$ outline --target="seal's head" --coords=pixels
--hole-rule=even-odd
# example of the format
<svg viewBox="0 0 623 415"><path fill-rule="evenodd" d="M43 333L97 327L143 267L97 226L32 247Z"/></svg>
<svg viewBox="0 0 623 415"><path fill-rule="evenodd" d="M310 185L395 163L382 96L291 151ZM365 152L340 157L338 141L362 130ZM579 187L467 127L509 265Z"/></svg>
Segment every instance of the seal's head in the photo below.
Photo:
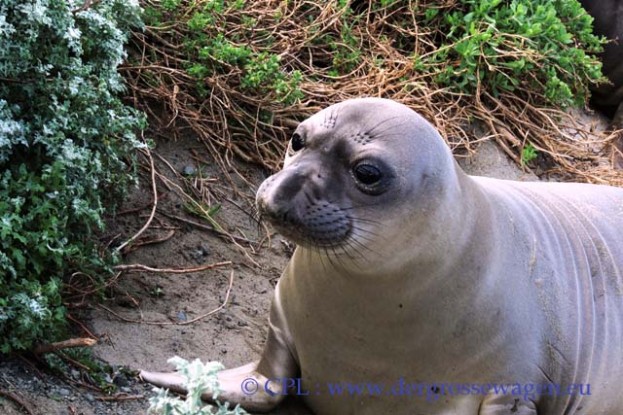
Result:
<svg viewBox="0 0 623 415"><path fill-rule="evenodd" d="M377 251L378 245L385 245L389 238L395 243L403 243L397 235L405 234L405 228L412 232L424 231L444 194L452 188L456 188L455 165L449 150L435 129L424 119L406 106L390 100L374 98L351 99L328 107L301 123L292 136L282 170L264 181L259 189L256 200L259 211L280 233L303 247L316 248L335 255L352 252ZM421 227L415 222L424 222Z"/></svg>

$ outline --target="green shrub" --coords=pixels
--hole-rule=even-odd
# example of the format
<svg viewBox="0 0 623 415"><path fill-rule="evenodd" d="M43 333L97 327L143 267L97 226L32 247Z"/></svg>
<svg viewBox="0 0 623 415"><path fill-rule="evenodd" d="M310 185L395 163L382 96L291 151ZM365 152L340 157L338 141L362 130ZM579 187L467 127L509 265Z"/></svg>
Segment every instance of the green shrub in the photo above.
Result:
<svg viewBox="0 0 623 415"><path fill-rule="evenodd" d="M413 1L385 0L369 2L345 0L318 2L268 2L208 0L169 0L160 2L146 2L144 18L147 24L144 35L137 38L137 59L130 63L135 96L148 102L156 99L169 113L198 133L214 150L218 165L227 166L227 158L233 154L271 170L279 168L292 127L319 108L355 96L380 96L401 101L433 121L452 147L465 147L473 137L467 125L476 120L484 122L485 133L504 141L519 163L523 144L528 140L538 148L554 148L545 142L565 143L564 157L546 151L542 158L568 167L569 141L577 154L586 151L551 122L563 122L543 109L586 103L590 85L603 79L595 53L601 48L601 40L592 34L591 19L575 0L428 0Z"/></svg>
<svg viewBox="0 0 623 415"><path fill-rule="evenodd" d="M532 91L544 97L543 101L556 106L583 105L589 93L587 80L594 82L602 78L601 66L591 54L601 51L602 40L592 33L592 19L576 0L463 0L449 7L428 8L425 12L425 26L434 28L440 42L439 48L424 58L416 57L419 68L440 67L435 76L438 85L454 91L475 95L479 89L497 95L502 92Z"/></svg>
<svg viewBox="0 0 623 415"><path fill-rule="evenodd" d="M121 102L117 96L123 89L123 82L116 69L125 57L123 46L130 28L140 24L138 4L131 0L104 0L93 2L57 0L0 1L0 353L30 348L35 341L53 340L63 332L64 312L60 295L63 277L76 270L100 272L107 262L98 253L91 231L101 228L104 209L118 198L135 174L123 160L137 147L136 132L144 123L141 115Z"/></svg>
<svg viewBox="0 0 623 415"><path fill-rule="evenodd" d="M531 143L527 143L523 148L522 150L521 157L521 161L524 165L534 160L538 157L538 154L536 149Z"/></svg>
<svg viewBox="0 0 623 415"><path fill-rule="evenodd" d="M153 3L146 7L144 16L146 23L155 27L183 23L185 27L181 28L179 41L184 44L184 59L186 63L184 69L190 76L197 80L196 87L200 97L205 97L211 92L205 89L204 83L205 78L224 73L236 79L235 83L241 92L252 96L259 95L268 96L289 106L303 97L299 87L303 77L299 70L290 71L282 67L281 57L264 46L260 52L248 44L250 39L263 45L272 43L271 36L265 33L255 33L252 29L256 23L255 19L247 17L243 22L246 34L241 31L233 31L225 35L220 31L228 26L228 14L240 11L249 6L240 0L230 2L198 0L192 0L182 5L178 0L169 0L161 3Z"/></svg>

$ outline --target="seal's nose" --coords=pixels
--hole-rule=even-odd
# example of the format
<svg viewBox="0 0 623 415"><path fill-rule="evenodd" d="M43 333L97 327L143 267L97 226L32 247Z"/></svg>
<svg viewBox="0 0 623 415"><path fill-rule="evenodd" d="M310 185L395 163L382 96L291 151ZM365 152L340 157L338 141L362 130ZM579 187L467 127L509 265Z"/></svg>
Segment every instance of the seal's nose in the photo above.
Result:
<svg viewBox="0 0 623 415"><path fill-rule="evenodd" d="M270 220L276 220L280 222L288 222L291 218L289 213L293 211L294 201L300 193L307 176L307 175L299 171L295 170L286 171L282 170L264 181L258 190L256 197L256 204L259 212Z"/></svg>

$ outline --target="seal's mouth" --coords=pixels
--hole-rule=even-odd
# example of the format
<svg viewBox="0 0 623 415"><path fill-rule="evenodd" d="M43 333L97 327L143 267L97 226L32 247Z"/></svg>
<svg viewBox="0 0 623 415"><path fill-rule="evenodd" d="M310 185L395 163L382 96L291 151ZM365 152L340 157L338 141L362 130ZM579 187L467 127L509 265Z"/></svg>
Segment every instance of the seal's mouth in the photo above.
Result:
<svg viewBox="0 0 623 415"><path fill-rule="evenodd" d="M351 218L338 208L327 203L322 207L308 207L302 214L298 214L294 209L280 211L271 209L258 203L258 208L261 219L269 223L277 232L298 245L313 248L337 248L345 245L351 236L353 227Z"/></svg>
<svg viewBox="0 0 623 415"><path fill-rule="evenodd" d="M338 248L346 245L350 235L348 234L342 235L328 234L324 233L320 234L316 232L311 232L307 229L288 227L273 225L274 229L289 240L299 245L309 248L321 248L325 249L330 248Z"/></svg>

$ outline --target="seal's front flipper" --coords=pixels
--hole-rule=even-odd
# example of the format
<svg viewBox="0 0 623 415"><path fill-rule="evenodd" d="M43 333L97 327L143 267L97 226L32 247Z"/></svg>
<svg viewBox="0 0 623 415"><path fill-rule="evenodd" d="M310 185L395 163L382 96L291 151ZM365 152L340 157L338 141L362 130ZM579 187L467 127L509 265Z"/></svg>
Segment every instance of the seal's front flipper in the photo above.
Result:
<svg viewBox="0 0 623 415"><path fill-rule="evenodd" d="M296 376L299 370L292 351L293 347L279 298L277 295L271 307L268 335L260 361L234 368L217 372L220 392L217 399L222 402L228 402L233 405L240 404L245 410L257 412L266 412L276 407L286 397L288 381ZM145 381L181 394L188 392L183 386L183 376L178 373L164 373L141 371L140 377ZM207 401L213 401L212 392L204 392L201 398Z"/></svg>
<svg viewBox="0 0 623 415"><path fill-rule="evenodd" d="M268 378L257 371L258 361L235 368L218 372L219 387L221 391L217 398L221 402L228 402L233 405L240 404L245 410L263 412L271 410L281 402L287 393L283 388L284 382ZM184 377L175 371L170 373L141 371L140 376L142 380L160 387L182 394L188 392L183 386ZM211 391L207 391L202 394L202 399L206 401L214 401Z"/></svg>
<svg viewBox="0 0 623 415"><path fill-rule="evenodd" d="M268 411L274 408L284 399L288 392L283 387L284 383L271 378L258 371L258 362L254 362L240 367L222 371L218 373L219 386L221 390L218 399L223 402L229 402L232 404L240 404L245 410L263 412ZM203 400L211 399L211 396L202 395Z"/></svg>
<svg viewBox="0 0 623 415"><path fill-rule="evenodd" d="M182 394L188 393L187 392L183 385L184 377L176 372L150 372L141 370L138 376L144 381L152 384L161 388L167 389L174 392Z"/></svg>

